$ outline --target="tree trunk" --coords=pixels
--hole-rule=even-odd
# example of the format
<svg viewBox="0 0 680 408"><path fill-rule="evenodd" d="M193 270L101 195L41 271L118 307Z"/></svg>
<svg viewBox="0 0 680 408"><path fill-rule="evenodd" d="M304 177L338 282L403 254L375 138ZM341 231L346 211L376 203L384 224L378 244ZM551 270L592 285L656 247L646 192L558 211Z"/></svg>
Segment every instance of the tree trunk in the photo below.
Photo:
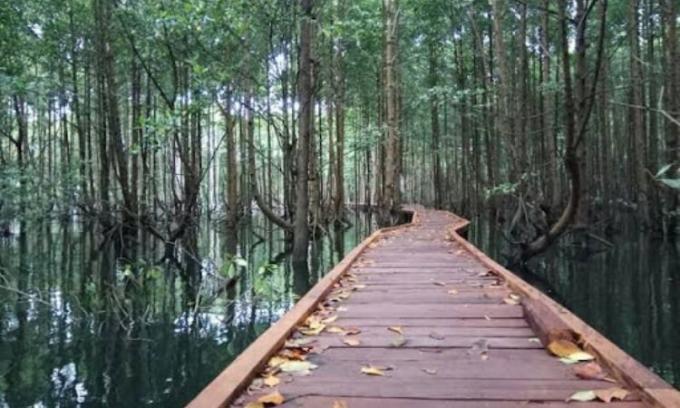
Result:
<svg viewBox="0 0 680 408"><path fill-rule="evenodd" d="M312 123L314 104L312 69L313 65L311 49L314 35L314 29L315 17L313 13L313 0L301 0L302 18L300 25L300 40L299 73L298 81L300 110L299 117L299 133L297 155L297 170L294 240L292 258L294 263L307 263L309 239L309 207L308 174L310 151L310 144L313 139L313 123Z"/></svg>

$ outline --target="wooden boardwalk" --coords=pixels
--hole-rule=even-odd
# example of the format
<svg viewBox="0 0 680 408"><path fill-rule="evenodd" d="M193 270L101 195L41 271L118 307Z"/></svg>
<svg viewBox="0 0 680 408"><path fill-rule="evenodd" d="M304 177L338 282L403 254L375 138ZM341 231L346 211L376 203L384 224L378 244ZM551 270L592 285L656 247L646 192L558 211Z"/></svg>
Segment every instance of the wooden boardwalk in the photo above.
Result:
<svg viewBox="0 0 680 408"><path fill-rule="evenodd" d="M191 403L189 407L258 406L258 399L280 403L285 407L332 407L336 408L381 407L563 407L575 404L579 407L594 407L603 404L597 399L591 402L565 402L576 393L589 399L598 390L626 389L625 401L612 401L613 406L629 408L647 406L680 407L680 396L676 390L638 363L575 316L491 260L455 232L468 225L466 221L446 212L419 209L412 225L384 230L374 234L352 252L275 325L265 333ZM545 350L555 340L569 340L597 358L597 366L603 367L605 373L579 378L576 373L589 363L567 364Z"/></svg>

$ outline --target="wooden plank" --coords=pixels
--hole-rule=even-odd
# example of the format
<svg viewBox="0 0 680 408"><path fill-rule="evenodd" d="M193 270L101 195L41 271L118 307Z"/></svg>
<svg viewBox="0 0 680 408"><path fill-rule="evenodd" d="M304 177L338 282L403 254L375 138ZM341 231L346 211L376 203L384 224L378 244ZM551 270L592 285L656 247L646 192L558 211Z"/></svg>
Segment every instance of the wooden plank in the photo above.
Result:
<svg viewBox="0 0 680 408"><path fill-rule="evenodd" d="M372 305L357 304L348 309L347 312L343 312L343 317L354 318L415 318L419 317L438 318L483 318L487 317L492 319L509 318L522 318L524 314L522 307L517 305L444 305L422 305L417 308L412 307L409 305L392 305L388 308L383 308Z"/></svg>
<svg viewBox="0 0 680 408"><path fill-rule="evenodd" d="M333 407L334 402L344 402L348 408L376 408L380 407L401 408L576 408L603 408L602 404L597 402L572 404L564 402L541 402L519 401L472 401L424 399L386 398L366 398L336 396L307 396L296 398L280 406L282 408L306 408ZM639 402L617 402L607 405L616 408L641 408L645 406Z"/></svg>

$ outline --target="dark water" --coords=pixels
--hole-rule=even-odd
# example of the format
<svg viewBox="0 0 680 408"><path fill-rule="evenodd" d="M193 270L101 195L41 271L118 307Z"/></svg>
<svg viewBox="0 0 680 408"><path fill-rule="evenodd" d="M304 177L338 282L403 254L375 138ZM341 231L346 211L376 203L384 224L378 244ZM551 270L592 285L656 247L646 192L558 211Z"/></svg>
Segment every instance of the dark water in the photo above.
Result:
<svg viewBox="0 0 680 408"><path fill-rule="evenodd" d="M90 226L81 224L29 226L27 235L0 240L0 407L27 407L81 406L134 407L141 406L182 407L236 356L285 312L323 275L374 228L370 218L363 214L352 219L353 226L345 231L333 229L325 236L312 244L310 264L308 270L292 269L285 250L284 237L280 231L271 232L259 217L234 235L206 225L187 247L195 248L196 256L184 252L175 263L167 262L157 263L164 253L161 245L148 239L138 249L140 261L130 264L117 260L115 246L103 244ZM181 276L200 276L189 284ZM244 261L229 257L236 252Z"/></svg>
<svg viewBox="0 0 680 408"><path fill-rule="evenodd" d="M635 225L623 221L616 226L621 230L612 236L605 238L615 245L611 248L592 238L587 239L588 245L583 245L584 240L566 236L559 246L529 264L530 274L517 271L520 275L564 305L623 349L676 387L680 387L680 242L664 242L641 231ZM508 253L508 246L500 231L485 220L477 219L470 230L469 239L501 264L505 259L503 255Z"/></svg>

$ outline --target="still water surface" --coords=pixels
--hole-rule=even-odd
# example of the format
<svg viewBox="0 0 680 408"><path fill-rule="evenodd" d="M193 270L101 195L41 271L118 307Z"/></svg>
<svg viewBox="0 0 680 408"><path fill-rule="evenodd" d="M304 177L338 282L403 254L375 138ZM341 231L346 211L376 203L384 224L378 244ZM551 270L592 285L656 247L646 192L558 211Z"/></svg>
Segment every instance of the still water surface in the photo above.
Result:
<svg viewBox="0 0 680 408"><path fill-rule="evenodd" d="M353 226L347 230L331 229L328 235L312 244L309 269L301 270L290 267L283 234L267 230L263 220L255 217L253 225L243 226L236 235L206 224L196 238L197 257L186 253L175 263L158 261L163 255L163 248L152 240L142 241L139 251L141 261L130 264L118 261L114 247L103 243L90 226L81 224L30 226L27 235L0 240L0 407L67 407L76 406L99 407L181 407L278 318L343 256L373 230L374 224L367 214L359 214L352 219ZM192 274L202 277L189 286L181 277ZM244 261L224 255L236 252Z"/></svg>
<svg viewBox="0 0 680 408"><path fill-rule="evenodd" d="M642 231L633 224L622 219L617 225L618 232L605 238L615 245L611 247L591 238L586 248L581 241L577 243L568 236L562 239L560 246L531 262L529 268L531 273L515 272L550 295L630 354L676 387L680 387L680 242L665 242ZM499 229L484 219L476 219L470 230L469 239L502 265L509 247Z"/></svg>

